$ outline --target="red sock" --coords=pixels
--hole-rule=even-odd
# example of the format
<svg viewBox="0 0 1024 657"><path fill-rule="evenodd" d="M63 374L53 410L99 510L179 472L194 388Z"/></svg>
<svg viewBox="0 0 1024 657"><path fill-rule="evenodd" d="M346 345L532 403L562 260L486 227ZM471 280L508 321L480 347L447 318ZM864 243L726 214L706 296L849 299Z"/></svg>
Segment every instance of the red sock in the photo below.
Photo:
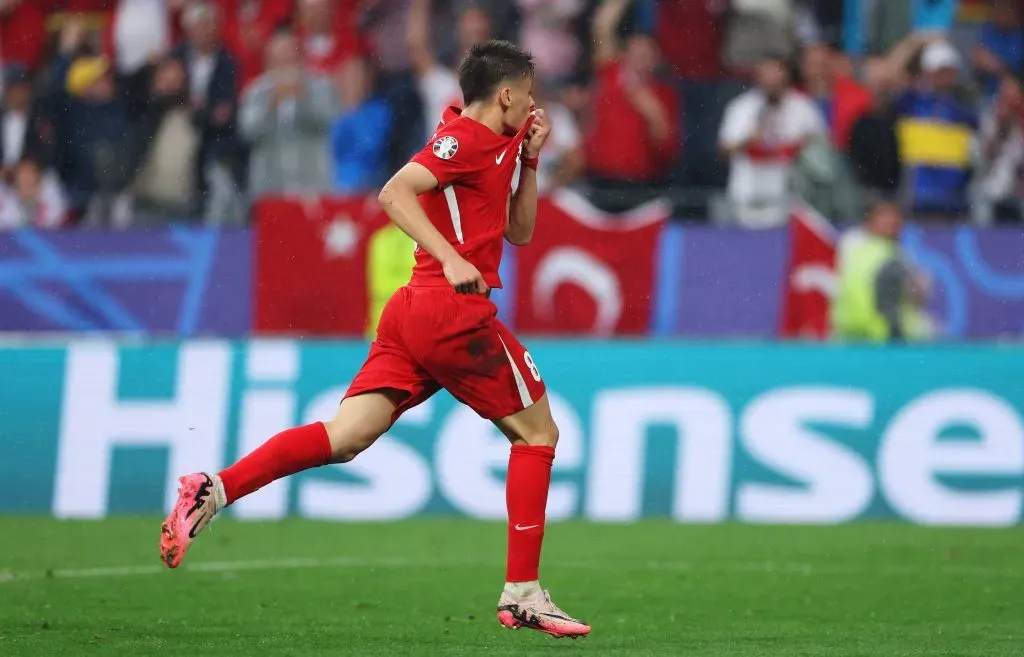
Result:
<svg viewBox="0 0 1024 657"><path fill-rule="evenodd" d="M278 433L252 452L219 474L222 481L228 505L274 481L293 474L329 463L332 451L326 428L322 422L294 428Z"/></svg>
<svg viewBox="0 0 1024 657"><path fill-rule="evenodd" d="M508 513L508 545L506 582L531 582L539 579L539 564L544 533L545 511L555 450L547 446L524 446L516 445L511 447L506 487L506 498Z"/></svg>

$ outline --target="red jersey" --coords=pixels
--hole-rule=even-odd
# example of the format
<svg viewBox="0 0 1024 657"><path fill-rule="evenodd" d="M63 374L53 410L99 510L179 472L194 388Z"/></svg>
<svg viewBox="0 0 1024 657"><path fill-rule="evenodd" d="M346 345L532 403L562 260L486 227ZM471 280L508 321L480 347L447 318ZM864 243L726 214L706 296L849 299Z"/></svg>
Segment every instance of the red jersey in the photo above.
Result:
<svg viewBox="0 0 1024 657"><path fill-rule="evenodd" d="M420 203L434 227L454 246L458 254L476 267L489 287L501 288L498 271L503 249L504 232L508 222L508 203L513 175L530 121L514 136L499 135L477 121L461 116L461 109L449 106L429 143L410 160L426 167L438 180L438 187L420 196ZM441 263L423 249L417 247L410 286L448 286Z"/></svg>
<svg viewBox="0 0 1024 657"><path fill-rule="evenodd" d="M623 68L617 60L605 63L597 72L593 103L595 108L593 122L586 145L586 165L590 173L611 178L647 181L660 179L666 174L679 149L677 126L680 114L677 96L670 86L662 82L652 80L651 87L669 120L669 134L659 141L650 136L646 121L630 100L623 79Z"/></svg>

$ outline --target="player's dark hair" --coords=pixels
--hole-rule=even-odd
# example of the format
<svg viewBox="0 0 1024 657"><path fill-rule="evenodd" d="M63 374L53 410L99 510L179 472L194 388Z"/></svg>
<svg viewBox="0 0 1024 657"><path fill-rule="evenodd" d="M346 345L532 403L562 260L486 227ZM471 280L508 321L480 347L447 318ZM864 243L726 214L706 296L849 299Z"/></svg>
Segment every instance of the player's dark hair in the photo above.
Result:
<svg viewBox="0 0 1024 657"><path fill-rule="evenodd" d="M510 42L502 40L491 40L472 47L462 61L459 67L458 77L465 105L487 98L496 91L502 82L523 79L534 75L534 64L533 57L529 52Z"/></svg>

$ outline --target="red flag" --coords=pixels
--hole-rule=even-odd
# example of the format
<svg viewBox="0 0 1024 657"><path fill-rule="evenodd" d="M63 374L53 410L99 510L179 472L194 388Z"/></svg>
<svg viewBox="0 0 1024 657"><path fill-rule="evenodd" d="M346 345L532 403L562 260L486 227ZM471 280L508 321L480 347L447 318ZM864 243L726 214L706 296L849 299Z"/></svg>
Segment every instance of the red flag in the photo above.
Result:
<svg viewBox="0 0 1024 657"><path fill-rule="evenodd" d="M787 266L780 331L781 337L825 340L830 334L829 309L831 296L835 287L836 231L827 221L807 206L795 206L789 223L790 252Z"/></svg>
<svg viewBox="0 0 1024 657"><path fill-rule="evenodd" d="M516 283L516 329L525 333L612 335L646 334L650 327L657 247L662 228L669 215L668 205L655 201L620 215L609 215L595 208L581 196L570 191L562 191L539 201L536 229L531 243L517 252Z"/></svg>
<svg viewBox="0 0 1024 657"><path fill-rule="evenodd" d="M255 209L255 266L256 274L254 324L256 333L290 333L363 336L366 330L369 306L367 272L367 244L372 235L387 223L386 218L372 198L323 199L265 198L257 203Z"/></svg>

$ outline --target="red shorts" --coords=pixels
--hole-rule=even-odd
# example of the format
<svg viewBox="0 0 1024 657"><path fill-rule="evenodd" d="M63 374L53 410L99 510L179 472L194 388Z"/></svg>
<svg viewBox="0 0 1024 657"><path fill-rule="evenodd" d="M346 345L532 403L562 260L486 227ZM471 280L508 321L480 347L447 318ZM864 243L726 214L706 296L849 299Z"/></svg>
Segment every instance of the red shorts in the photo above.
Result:
<svg viewBox="0 0 1024 657"><path fill-rule="evenodd" d="M393 389L408 393L395 411L393 421L408 409L420 404L442 388L486 419L492 420L510 416L532 405L545 393L546 387L532 358L523 346L497 317L497 307L485 296L456 294L450 287L406 287L398 290L386 304L379 322L376 340L372 343L368 357L346 394L345 398L384 389Z"/></svg>

